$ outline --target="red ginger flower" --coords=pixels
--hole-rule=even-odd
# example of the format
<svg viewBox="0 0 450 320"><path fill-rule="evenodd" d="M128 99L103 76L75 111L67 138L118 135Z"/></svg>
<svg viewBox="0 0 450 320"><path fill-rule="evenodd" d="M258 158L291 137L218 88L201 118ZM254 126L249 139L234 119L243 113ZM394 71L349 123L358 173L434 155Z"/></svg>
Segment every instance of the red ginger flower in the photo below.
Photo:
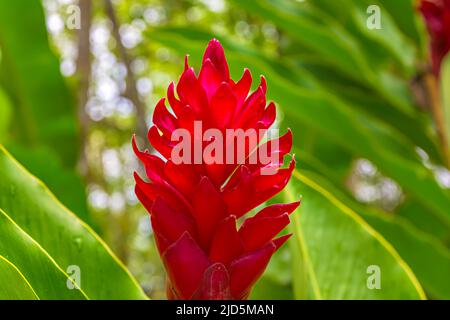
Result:
<svg viewBox="0 0 450 320"><path fill-rule="evenodd" d="M281 168L284 156L290 152L292 145L292 135L290 131L280 138L266 142L268 154L274 155L276 160L265 164L244 162L227 164L206 163L204 156L200 164L185 163L177 164L170 158L174 147L171 136L175 129L184 128L194 135L194 121L202 121L203 129L216 128L223 132L227 129L259 129L266 130L273 124L276 114L275 106L272 102L266 107L266 82L262 76L258 89L249 95L252 80L250 72L246 69L241 79L237 83L231 79L223 48L215 38L209 44L204 55L202 66L198 78L185 60L185 68L176 88L179 99L175 97L173 82L168 88L167 97L173 113L166 108L164 98L156 105L153 116L154 126L149 129L148 138L152 145L167 161L149 153L139 151L133 138L134 151L145 167L146 173L151 182L145 182L135 173L137 197L151 214L151 220L157 246L167 272L167 294L169 299L246 299L255 283L264 271L272 255L291 235L287 235L274 239L289 222L289 214L295 210L300 203L270 205L244 221L238 230L235 221L285 188L289 180L295 165L293 157L288 168ZM274 175L262 175L260 170L271 166L276 169ZM247 143L244 153L247 160L251 150ZM202 142L202 151L211 142Z"/></svg>
<svg viewBox="0 0 450 320"><path fill-rule="evenodd" d="M419 9L426 22L427 28L431 38L431 56L434 74L439 77L441 62L450 50L450 0L422 0L420 4Z"/></svg>

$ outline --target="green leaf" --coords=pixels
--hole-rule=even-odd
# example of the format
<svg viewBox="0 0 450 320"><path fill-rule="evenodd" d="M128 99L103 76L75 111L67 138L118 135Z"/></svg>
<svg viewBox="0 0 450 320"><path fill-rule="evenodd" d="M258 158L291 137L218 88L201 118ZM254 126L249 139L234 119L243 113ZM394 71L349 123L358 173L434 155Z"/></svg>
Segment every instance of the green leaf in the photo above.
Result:
<svg viewBox="0 0 450 320"><path fill-rule="evenodd" d="M263 276L257 283L253 289L249 298L251 300L293 300L292 294L292 290L289 285L280 284L275 281L269 277Z"/></svg>
<svg viewBox="0 0 450 320"><path fill-rule="evenodd" d="M44 181L51 190L56 193L63 203L80 216L80 218L93 225L88 213L84 187L74 171L79 149L77 124L74 101L59 68L59 61L49 46L44 12L41 1L25 0L10 2L0 1L0 47L1 51L0 72L0 84L14 109L11 117L7 136L2 128L8 118L2 102L2 92L0 92L0 143L15 147L10 149L20 161L26 163L27 168ZM31 41L23 41L32 35ZM61 188L64 177L66 185ZM17 23L18 16L22 22ZM11 139L5 140L9 135Z"/></svg>
<svg viewBox="0 0 450 320"><path fill-rule="evenodd" d="M0 283L9 283L6 287L5 285L0 286L0 300L35 300L39 299L29 283L17 267L4 257L0 255Z"/></svg>
<svg viewBox="0 0 450 320"><path fill-rule="evenodd" d="M439 217L435 215L422 205L412 199L407 199L400 207L395 210L394 214L399 216L408 221L422 231L426 233L436 239L442 243L447 246L450 244L450 226L444 221Z"/></svg>
<svg viewBox="0 0 450 320"><path fill-rule="evenodd" d="M11 219L4 211L0 209L0 255L6 257L16 266L20 269L37 295L42 299L83 299L87 298L83 292L79 290L69 290L67 286L68 276L56 263L41 246L16 224Z"/></svg>
<svg viewBox="0 0 450 320"><path fill-rule="evenodd" d="M13 143L7 145L9 151L15 158L19 160L24 167L34 175L45 182L46 186L52 191L59 200L73 212L76 212L77 216L91 226L94 224L87 208L85 186L81 178L74 170L64 167L59 158L52 149L44 147L37 147L30 149Z"/></svg>
<svg viewBox="0 0 450 320"><path fill-rule="evenodd" d="M322 188L326 190L349 208L357 213L393 245L396 250L410 267L431 298L438 299L450 299L450 276L447 271L450 270L450 250L433 237L425 233L401 217L368 208L352 200L340 190L336 188L316 174L302 171L302 174Z"/></svg>
<svg viewBox="0 0 450 320"><path fill-rule="evenodd" d="M272 22L292 39L303 45L317 54L322 60L335 67L337 71L343 73L364 84L369 86L376 92L381 95L396 107L405 112L412 112L409 97L402 94L404 90L392 89L393 82L397 87L405 87L405 83L397 81L391 74L374 69L361 50L361 46L355 38L341 25L332 21L320 12L310 5L309 1L301 2L291 6L287 5L285 1L262 0L257 2L248 0L232 0L233 3L252 13Z"/></svg>
<svg viewBox="0 0 450 320"><path fill-rule="evenodd" d="M34 177L16 161L9 154L4 148L0 147L0 204L0 208L7 212L11 219L41 246L64 271L71 265L79 266L81 273L81 288L90 299L145 299L146 297L136 281L129 272L99 237L91 228L78 218L58 201L41 182Z"/></svg>
<svg viewBox="0 0 450 320"><path fill-rule="evenodd" d="M450 299L450 276L448 271L450 270L450 251L441 244L406 222L386 215L365 214L363 217L370 225L383 234L383 235L395 248L412 269L419 280L430 297L434 299Z"/></svg>
<svg viewBox="0 0 450 320"><path fill-rule="evenodd" d="M396 23L403 33L412 39L419 47L424 48L425 40L424 42L423 36L419 29L418 16L415 11L417 0L398 0L394 1L390 0L377 0L391 15L395 20Z"/></svg>
<svg viewBox="0 0 450 320"><path fill-rule="evenodd" d="M292 249L292 256L298 260L293 262L294 291L297 298L334 299L425 299L425 294L417 279L409 267L390 244L376 231L364 221L361 217L326 190L305 176L295 171L294 176L297 193L301 192L303 199L300 209L292 215L294 233ZM381 289L369 289L367 284L372 273L368 272L370 266L379 266ZM295 199L294 192L291 188L288 195L290 201Z"/></svg>
<svg viewBox="0 0 450 320"><path fill-rule="evenodd" d="M45 18L41 1L31 0L24 0L20 1L0 1L0 45L2 56L0 67L0 82L8 94L14 107L13 132L17 140L28 146L43 144L54 150L64 164L73 167L77 159L78 150L77 135L77 128L74 103L70 93L60 72L58 59L50 49L48 41Z"/></svg>

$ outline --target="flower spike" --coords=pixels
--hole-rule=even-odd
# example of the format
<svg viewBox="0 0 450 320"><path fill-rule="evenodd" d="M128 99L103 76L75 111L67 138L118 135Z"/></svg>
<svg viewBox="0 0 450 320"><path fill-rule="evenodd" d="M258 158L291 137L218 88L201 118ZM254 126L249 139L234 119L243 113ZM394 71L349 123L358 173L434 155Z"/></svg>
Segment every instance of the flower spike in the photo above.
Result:
<svg viewBox="0 0 450 320"><path fill-rule="evenodd" d="M253 286L263 273L272 256L289 238L290 234L278 236L289 223L289 216L301 203L273 204L262 209L254 216L245 218L246 214L278 193L287 185L296 162L293 157L285 168L292 146L293 135L290 130L282 136L262 143L262 139L276 119L275 103L266 101L267 84L264 76L255 92L250 93L252 78L250 71L245 69L241 79L235 83L230 77L230 72L223 48L218 40L214 39L207 46L198 77L189 64L186 56L184 70L177 84L171 83L167 91L167 99L163 98L156 105L153 115L153 124L148 133L150 143L160 156L139 149L133 136L132 145L134 152L145 168L146 180L135 174L136 186L135 191L139 200L150 213L156 244L167 273L167 299L247 299ZM244 219L238 224L237 219Z"/></svg>

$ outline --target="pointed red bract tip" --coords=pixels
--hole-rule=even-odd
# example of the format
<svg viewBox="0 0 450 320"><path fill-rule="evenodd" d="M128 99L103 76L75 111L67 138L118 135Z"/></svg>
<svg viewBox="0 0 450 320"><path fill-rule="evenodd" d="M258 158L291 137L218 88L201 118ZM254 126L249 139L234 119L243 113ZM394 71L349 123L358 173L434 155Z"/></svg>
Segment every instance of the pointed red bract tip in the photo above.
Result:
<svg viewBox="0 0 450 320"><path fill-rule="evenodd" d="M225 55L223 47L217 39L212 39L209 43L204 55L203 60L203 64L208 59L210 60L221 76L222 81L228 81L230 77L228 64Z"/></svg>
<svg viewBox="0 0 450 320"><path fill-rule="evenodd" d="M189 65L188 61L189 55L185 55L184 62L184 70L187 71L185 70L189 69Z"/></svg>
<svg viewBox="0 0 450 320"><path fill-rule="evenodd" d="M286 235L285 235L273 240L274 246L275 244L276 249L279 249L292 235L293 234L288 234Z"/></svg>
<svg viewBox="0 0 450 320"><path fill-rule="evenodd" d="M450 0L421 0L418 8L422 15L425 21L430 38L430 49L433 71L436 76L439 76L442 61L450 50Z"/></svg>

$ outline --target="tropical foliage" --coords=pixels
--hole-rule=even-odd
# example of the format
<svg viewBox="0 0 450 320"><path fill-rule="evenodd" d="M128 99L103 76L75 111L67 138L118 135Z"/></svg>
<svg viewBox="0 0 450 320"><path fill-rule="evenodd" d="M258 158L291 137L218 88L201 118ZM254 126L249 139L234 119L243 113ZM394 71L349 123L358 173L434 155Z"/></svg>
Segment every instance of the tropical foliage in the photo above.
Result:
<svg viewBox="0 0 450 320"><path fill-rule="evenodd" d="M288 231L294 235L274 256L249 298L253 299L450 299L450 99L447 89L450 84L450 58L444 57L438 78L432 68L427 29L414 0L258 0L179 0L175 1L152 0L92 1L25 0L21 1L0 1L0 226L0 299L131 299L164 298L165 275L157 256L148 215L134 196L133 170L140 170L131 150L131 135L137 133L139 145L144 145L145 125L151 126L150 114L160 97L165 96L167 85L182 73L184 54L190 54L189 63L199 70L204 49L211 38L218 38L226 51L232 79L240 79L244 68L251 69L253 76L264 75L268 85L267 98L276 102L281 132L292 129L297 166L287 188L271 202L295 202L301 194L302 204L293 215ZM81 29L70 28L76 2L81 10ZM80 281L72 277L71 265L80 269ZM369 26L379 13L380 28Z"/></svg>

